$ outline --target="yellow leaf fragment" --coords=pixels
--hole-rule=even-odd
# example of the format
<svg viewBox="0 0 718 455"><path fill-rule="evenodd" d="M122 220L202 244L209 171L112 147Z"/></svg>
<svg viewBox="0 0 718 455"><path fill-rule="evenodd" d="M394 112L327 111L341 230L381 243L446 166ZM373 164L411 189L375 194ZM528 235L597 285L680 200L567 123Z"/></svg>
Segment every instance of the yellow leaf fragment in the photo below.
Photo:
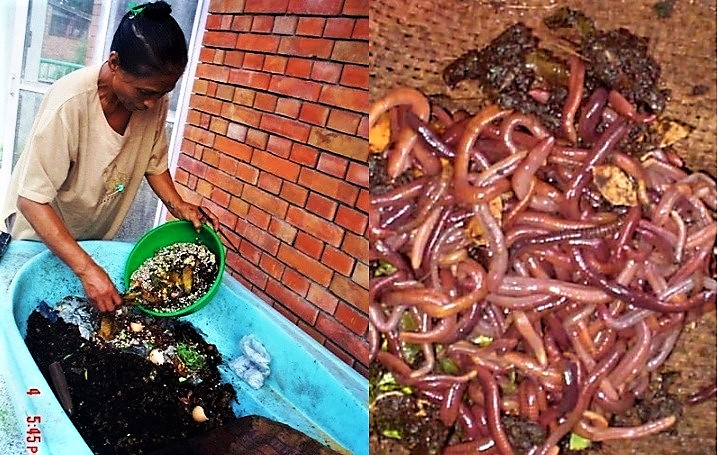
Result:
<svg viewBox="0 0 718 455"><path fill-rule="evenodd" d="M594 183L604 198L610 203L615 206L633 206L637 205L638 201L636 185L630 177L619 167L612 165L599 165L594 168L593 175Z"/></svg>
<svg viewBox="0 0 718 455"><path fill-rule="evenodd" d="M656 121L655 130L658 135L659 141L659 147L662 148L669 146L687 137L692 132L694 128L682 122L669 118L663 118Z"/></svg>
<svg viewBox="0 0 718 455"><path fill-rule="evenodd" d="M381 153L387 148L391 140L391 132L390 117L388 111L380 116L376 123L372 127L369 132L369 144L371 153Z"/></svg>

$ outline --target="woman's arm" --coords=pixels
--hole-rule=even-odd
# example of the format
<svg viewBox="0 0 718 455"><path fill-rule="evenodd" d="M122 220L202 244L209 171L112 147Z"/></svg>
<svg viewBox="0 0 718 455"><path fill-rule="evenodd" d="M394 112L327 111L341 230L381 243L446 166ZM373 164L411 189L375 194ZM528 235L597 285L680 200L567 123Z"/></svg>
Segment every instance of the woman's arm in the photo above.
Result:
<svg viewBox="0 0 718 455"><path fill-rule="evenodd" d="M88 299L101 311L112 311L122 304L122 299L105 270L97 264L72 236L55 211L49 204L38 203L29 199L19 196L17 204L18 208L47 247L65 263L80 279Z"/></svg>
<svg viewBox="0 0 718 455"><path fill-rule="evenodd" d="M204 217L197 205L185 201L178 192L171 177L169 169L159 174L147 174L146 177L151 188L164 204L175 218L187 220L193 223L195 229L200 229ZM210 217L209 221L216 231L219 229L219 223L217 218L208 210L203 210Z"/></svg>

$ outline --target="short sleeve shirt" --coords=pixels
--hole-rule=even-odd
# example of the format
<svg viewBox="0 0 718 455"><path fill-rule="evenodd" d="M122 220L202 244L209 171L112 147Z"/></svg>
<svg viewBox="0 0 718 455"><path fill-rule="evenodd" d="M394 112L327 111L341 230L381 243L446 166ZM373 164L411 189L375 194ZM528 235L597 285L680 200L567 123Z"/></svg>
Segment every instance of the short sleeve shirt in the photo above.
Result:
<svg viewBox="0 0 718 455"><path fill-rule="evenodd" d="M18 196L40 203L48 203L53 207L72 235L78 240L93 239L110 239L116 234L130 207L145 174L160 174L168 169L168 144L165 126L168 104L166 95L149 110L133 112L123 136L112 129L103 113L97 88L100 66L92 66L77 70L55 82L43 99L36 117L27 143L13 171L7 195L0 212L0 230L7 230L15 238L39 239L32 227L17 209Z"/></svg>

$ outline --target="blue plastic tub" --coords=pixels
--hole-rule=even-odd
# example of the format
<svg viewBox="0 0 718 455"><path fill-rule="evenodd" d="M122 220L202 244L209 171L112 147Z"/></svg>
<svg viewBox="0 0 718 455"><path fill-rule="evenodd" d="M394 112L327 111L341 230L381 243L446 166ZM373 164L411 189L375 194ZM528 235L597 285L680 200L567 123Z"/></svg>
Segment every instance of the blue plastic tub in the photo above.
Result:
<svg viewBox="0 0 718 455"><path fill-rule="evenodd" d="M251 333L262 342L271 356L271 374L259 390L251 388L226 367L222 368L223 379L235 387L238 397L234 409L237 416L260 415L286 424L340 452L361 455L368 454L368 382L364 378L232 278L225 275L221 288L206 308L182 319L191 322L205 337L207 341L216 345L226 362L240 355L239 339ZM4 415L14 414L18 424L13 428L24 440L33 423L41 430L41 439L21 444L22 452L0 452L5 453L31 453L28 448L35 445L39 454L75 455L92 454L63 410L29 353L23 340L29 315L41 300L53 304L66 295L83 295L80 282L58 258L34 242L14 241L0 264L0 285L5 287L10 276L12 280L0 303L0 364L6 365L5 374L0 375L0 406L5 398L11 402L13 409L0 414L0 427ZM115 283L122 283L124 264L133 244L111 241L81 241L81 246L106 269ZM34 416L40 417L40 421L30 423Z"/></svg>

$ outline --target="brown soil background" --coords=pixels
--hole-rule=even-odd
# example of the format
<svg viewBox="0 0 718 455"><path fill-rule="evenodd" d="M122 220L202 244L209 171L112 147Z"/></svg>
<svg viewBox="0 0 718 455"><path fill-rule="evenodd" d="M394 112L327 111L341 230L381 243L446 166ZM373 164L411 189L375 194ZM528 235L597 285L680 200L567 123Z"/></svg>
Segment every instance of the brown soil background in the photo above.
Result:
<svg viewBox="0 0 718 455"><path fill-rule="evenodd" d="M654 6L658 1L488 1L466 0L385 0L370 2L370 99L375 100L391 88L402 85L418 88L428 94L445 95L459 108L475 106L476 87L465 81L450 91L441 80L441 72L446 65L469 49L482 47L509 25L522 20L540 36L545 31L540 20L559 7L568 6L583 11L602 29L625 27L635 34L649 38L650 53L662 67L662 84L673 92L664 115L683 121L695 128L691 135L673 146L690 168L716 175L716 1L676 1L669 17L660 19ZM675 431L636 441L604 443L600 455L647 454L716 454L716 400L712 399L686 410ZM674 391L681 395L688 394L716 380L716 313L712 312L685 329L664 369L681 372ZM707 87L707 93L693 95L694 86Z"/></svg>

